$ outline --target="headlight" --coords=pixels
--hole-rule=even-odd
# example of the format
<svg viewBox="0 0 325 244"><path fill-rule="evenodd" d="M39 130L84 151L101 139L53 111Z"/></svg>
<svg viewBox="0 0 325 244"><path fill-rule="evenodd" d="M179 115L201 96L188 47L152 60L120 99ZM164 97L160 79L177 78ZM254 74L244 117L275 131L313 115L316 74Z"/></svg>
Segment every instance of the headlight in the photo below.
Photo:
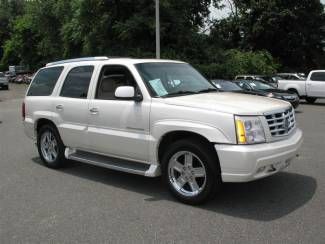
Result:
<svg viewBox="0 0 325 244"><path fill-rule="evenodd" d="M273 93L270 93L266 96L271 98L275 97Z"/></svg>
<svg viewBox="0 0 325 244"><path fill-rule="evenodd" d="M238 144L252 144L265 142L265 135L263 127L261 121L258 117L248 116L235 116L236 129L237 139Z"/></svg>

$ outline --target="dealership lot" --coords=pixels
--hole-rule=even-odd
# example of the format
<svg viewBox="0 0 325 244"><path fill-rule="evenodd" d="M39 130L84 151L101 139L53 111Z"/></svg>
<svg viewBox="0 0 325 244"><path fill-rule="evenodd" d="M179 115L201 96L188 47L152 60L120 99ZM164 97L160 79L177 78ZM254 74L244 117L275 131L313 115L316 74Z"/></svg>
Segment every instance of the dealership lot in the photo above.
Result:
<svg viewBox="0 0 325 244"><path fill-rule="evenodd" d="M325 100L319 100L313 105L301 104L297 111L297 118L299 125L303 130L305 139L300 156L287 170L275 176L259 181L242 184L226 184L219 196L213 201L198 207L187 206L178 202L171 197L158 179L150 179L77 163L73 163L62 171L51 170L42 166L35 146L23 133L21 122L20 107L26 86L12 84L9 91L0 90L0 243L69 242L99 242L110 241L126 243L133 242L218 242L243 242L256 243L260 242L315 243L323 243L325 238L324 228L325 224L325 141Z"/></svg>

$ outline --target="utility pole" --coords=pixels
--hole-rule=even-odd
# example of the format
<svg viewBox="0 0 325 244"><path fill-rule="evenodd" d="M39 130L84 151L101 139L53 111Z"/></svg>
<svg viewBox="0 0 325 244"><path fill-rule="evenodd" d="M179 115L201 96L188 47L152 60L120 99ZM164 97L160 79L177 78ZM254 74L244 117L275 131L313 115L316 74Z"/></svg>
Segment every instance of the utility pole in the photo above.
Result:
<svg viewBox="0 0 325 244"><path fill-rule="evenodd" d="M156 20L156 58L159 59L160 59L160 23L159 4L159 0L155 0L156 2L155 6Z"/></svg>

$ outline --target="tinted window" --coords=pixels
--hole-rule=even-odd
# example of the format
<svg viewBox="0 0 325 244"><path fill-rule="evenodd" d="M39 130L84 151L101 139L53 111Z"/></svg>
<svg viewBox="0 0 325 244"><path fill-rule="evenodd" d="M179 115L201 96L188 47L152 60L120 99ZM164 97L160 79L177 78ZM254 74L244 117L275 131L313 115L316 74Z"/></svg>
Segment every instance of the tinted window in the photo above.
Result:
<svg viewBox="0 0 325 244"><path fill-rule="evenodd" d="M53 90L60 75L63 69L63 67L54 67L50 68L46 68L39 71L35 77L29 89L27 96L47 96L51 95Z"/></svg>
<svg viewBox="0 0 325 244"><path fill-rule="evenodd" d="M248 82L250 87L251 87L255 90L263 90L274 89L274 87L272 87L272 86L262 82L255 80L250 81Z"/></svg>
<svg viewBox="0 0 325 244"><path fill-rule="evenodd" d="M117 87L122 86L132 86L136 88L136 83L132 75L128 69L126 67L117 65L113 65L111 66L104 66L101 72L101 73L98 84L96 94L96 99L107 100L115 100L115 91Z"/></svg>
<svg viewBox="0 0 325 244"><path fill-rule="evenodd" d="M213 84L215 84L215 86L223 91L239 91L243 89L235 83L228 81L212 81Z"/></svg>
<svg viewBox="0 0 325 244"><path fill-rule="evenodd" d="M325 83L325 72L314 72L311 76L311 80L314 81L324 81Z"/></svg>
<svg viewBox="0 0 325 244"><path fill-rule="evenodd" d="M247 90L251 90L251 87L244 82L239 82L238 84L242 89Z"/></svg>
<svg viewBox="0 0 325 244"><path fill-rule="evenodd" d="M74 98L83 98L83 99L87 98L88 90L94 67L92 66L79 66L81 67L76 67L70 70L64 82L63 86L61 90L60 96Z"/></svg>

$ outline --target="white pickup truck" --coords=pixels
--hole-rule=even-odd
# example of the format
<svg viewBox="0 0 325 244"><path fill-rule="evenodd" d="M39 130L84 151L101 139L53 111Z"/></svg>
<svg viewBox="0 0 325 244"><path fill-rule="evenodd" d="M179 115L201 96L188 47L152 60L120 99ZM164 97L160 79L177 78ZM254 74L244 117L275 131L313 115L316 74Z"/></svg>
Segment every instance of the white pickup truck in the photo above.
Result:
<svg viewBox="0 0 325 244"><path fill-rule="evenodd" d="M325 70L315 70L310 72L306 80L279 80L278 84L278 88L296 93L300 98L304 98L308 103L314 103L317 99L318 98L325 98Z"/></svg>
<svg viewBox="0 0 325 244"><path fill-rule="evenodd" d="M162 176L172 193L181 201L192 204L200 203L215 195L222 182L245 182L259 179L275 174L288 166L295 157L303 140L301 131L296 124L294 110L290 103L274 99L235 93L219 92L214 86L187 63L168 60L132 59L113 59L105 57L95 57L60 61L48 64L37 72L27 92L22 108L22 113L26 134L37 142L38 151L45 165L51 168L57 168L64 165L66 158L107 168L150 177Z"/></svg>

